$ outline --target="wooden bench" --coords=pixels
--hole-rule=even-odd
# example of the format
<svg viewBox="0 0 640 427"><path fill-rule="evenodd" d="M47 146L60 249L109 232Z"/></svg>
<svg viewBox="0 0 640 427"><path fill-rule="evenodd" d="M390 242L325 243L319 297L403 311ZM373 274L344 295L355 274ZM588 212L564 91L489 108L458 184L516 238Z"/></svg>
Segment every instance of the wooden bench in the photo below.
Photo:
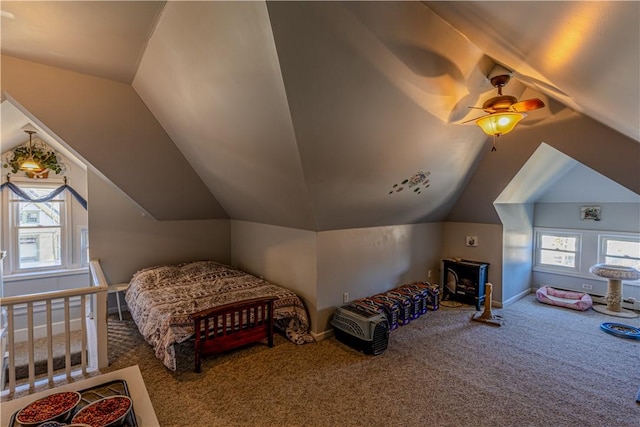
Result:
<svg viewBox="0 0 640 427"><path fill-rule="evenodd" d="M245 345L267 339L269 347L273 347L273 303L278 297L264 297L229 304L200 311L189 315L194 322L195 334L195 372L201 372L201 357L212 354L221 353Z"/></svg>

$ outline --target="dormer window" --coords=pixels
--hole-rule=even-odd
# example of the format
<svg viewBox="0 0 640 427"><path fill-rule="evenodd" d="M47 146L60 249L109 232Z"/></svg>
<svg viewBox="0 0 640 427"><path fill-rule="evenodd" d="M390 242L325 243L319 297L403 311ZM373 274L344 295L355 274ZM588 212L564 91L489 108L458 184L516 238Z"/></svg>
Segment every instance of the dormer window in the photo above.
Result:
<svg viewBox="0 0 640 427"><path fill-rule="evenodd" d="M65 268L67 264L67 239L66 235L67 225L66 211L67 193L62 192L52 199L45 202L33 202L23 200L10 191L9 206L10 225L9 234L11 242L11 264L15 272L23 272L36 270ZM59 185L39 182L20 185L21 189L34 199L44 197L53 191Z"/></svg>

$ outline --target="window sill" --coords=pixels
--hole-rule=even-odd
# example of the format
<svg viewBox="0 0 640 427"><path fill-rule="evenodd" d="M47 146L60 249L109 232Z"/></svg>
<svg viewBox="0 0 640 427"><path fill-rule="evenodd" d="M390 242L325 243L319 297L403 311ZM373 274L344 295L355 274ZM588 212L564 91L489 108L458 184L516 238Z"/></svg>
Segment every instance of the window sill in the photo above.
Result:
<svg viewBox="0 0 640 427"><path fill-rule="evenodd" d="M77 268L63 269L32 272L19 273L8 275L3 276L3 282L10 282L26 280L39 279L55 277L60 277L79 274L88 273L89 271L88 267Z"/></svg>
<svg viewBox="0 0 640 427"><path fill-rule="evenodd" d="M589 278L600 279L595 276L590 275L581 273L579 270L575 269L568 268L564 269L559 268L547 267L538 265L533 267L532 271L552 274L556 274L565 276Z"/></svg>
<svg viewBox="0 0 640 427"><path fill-rule="evenodd" d="M533 267L531 271L536 272L550 274L566 276L570 277L579 278L604 282L609 282L606 278L601 277L590 274L586 274L575 271L559 271L559 270L541 267ZM624 285L640 287L640 281L623 281Z"/></svg>

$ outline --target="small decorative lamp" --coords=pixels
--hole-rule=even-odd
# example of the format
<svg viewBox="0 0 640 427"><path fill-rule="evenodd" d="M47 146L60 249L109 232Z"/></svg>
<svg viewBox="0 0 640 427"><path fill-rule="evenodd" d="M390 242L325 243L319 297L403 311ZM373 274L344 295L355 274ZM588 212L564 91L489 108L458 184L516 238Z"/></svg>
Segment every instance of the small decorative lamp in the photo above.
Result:
<svg viewBox="0 0 640 427"><path fill-rule="evenodd" d="M32 152L32 135L37 132L33 130L25 130L26 133L29 134L29 155L25 161L20 164L19 169L25 171L36 172L42 170L41 166L34 160Z"/></svg>

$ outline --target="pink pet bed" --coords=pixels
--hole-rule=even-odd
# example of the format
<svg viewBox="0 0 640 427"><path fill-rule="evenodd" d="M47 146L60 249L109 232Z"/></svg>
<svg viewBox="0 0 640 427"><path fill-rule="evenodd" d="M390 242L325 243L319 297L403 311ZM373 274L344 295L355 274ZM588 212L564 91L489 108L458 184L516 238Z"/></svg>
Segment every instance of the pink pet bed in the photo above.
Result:
<svg viewBox="0 0 640 427"><path fill-rule="evenodd" d="M536 298L543 303L583 311L588 310L592 305L592 300L589 294L569 291L558 290L545 285L536 291Z"/></svg>

